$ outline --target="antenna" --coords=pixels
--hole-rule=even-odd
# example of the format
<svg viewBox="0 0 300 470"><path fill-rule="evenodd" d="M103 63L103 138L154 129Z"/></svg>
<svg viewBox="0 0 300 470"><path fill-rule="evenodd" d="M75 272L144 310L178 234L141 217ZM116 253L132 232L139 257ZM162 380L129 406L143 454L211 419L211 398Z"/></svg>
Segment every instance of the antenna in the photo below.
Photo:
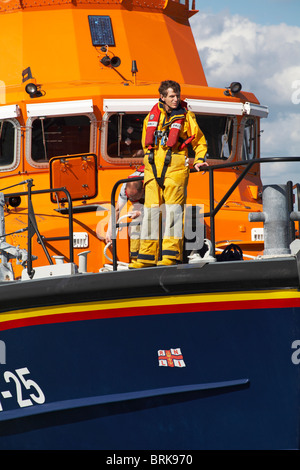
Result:
<svg viewBox="0 0 300 470"><path fill-rule="evenodd" d="M132 75L134 78L134 83L136 86L136 74L138 71L136 60L132 60L132 67L131 69Z"/></svg>

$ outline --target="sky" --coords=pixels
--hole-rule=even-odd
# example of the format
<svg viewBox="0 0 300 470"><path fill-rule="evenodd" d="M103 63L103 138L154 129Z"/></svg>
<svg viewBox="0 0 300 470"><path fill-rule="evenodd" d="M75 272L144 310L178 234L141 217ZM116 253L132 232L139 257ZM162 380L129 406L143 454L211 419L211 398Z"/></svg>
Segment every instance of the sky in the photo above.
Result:
<svg viewBox="0 0 300 470"><path fill-rule="evenodd" d="M300 156L300 0L252 0L248 2L233 0L196 0L196 8L200 12L190 19L192 29L209 86L224 88L234 81L241 82L244 91L253 92L262 105L269 106L269 117L261 120L261 157ZM284 184L289 180L300 184L300 162L298 163L284 163L262 164L262 176L263 184Z"/></svg>

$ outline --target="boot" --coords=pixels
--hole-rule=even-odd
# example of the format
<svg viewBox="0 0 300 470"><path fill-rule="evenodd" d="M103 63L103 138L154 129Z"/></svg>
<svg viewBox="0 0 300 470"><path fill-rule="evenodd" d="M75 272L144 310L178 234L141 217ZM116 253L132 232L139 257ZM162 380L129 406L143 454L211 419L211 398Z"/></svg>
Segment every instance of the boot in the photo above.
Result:
<svg viewBox="0 0 300 470"><path fill-rule="evenodd" d="M155 264L143 262L141 261L133 261L128 265L129 269L137 269L149 267L154 267L155 265Z"/></svg>
<svg viewBox="0 0 300 470"><path fill-rule="evenodd" d="M160 261L158 261L157 266L170 266L178 264L176 260L174 259L166 258L164 258Z"/></svg>

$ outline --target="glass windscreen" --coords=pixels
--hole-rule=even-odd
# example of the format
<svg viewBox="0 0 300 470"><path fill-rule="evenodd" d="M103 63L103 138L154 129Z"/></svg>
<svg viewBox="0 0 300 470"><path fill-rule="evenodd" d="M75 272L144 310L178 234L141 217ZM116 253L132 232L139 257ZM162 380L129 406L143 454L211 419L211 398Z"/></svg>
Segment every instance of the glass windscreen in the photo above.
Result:
<svg viewBox="0 0 300 470"><path fill-rule="evenodd" d="M234 118L225 116L198 115L196 117L197 122L206 139L208 148L207 155L207 159L219 159L226 160L230 157L232 150L232 145L234 126ZM194 153L192 147L189 145L189 157L194 159Z"/></svg>
<svg viewBox="0 0 300 470"><path fill-rule="evenodd" d="M5 167L12 164L14 160L15 150L15 135L16 129L12 122L2 120L4 121L0 121L0 167Z"/></svg>
<svg viewBox="0 0 300 470"><path fill-rule="evenodd" d="M108 126L107 155L112 158L138 157L142 156L142 147L141 143L143 124L146 114L130 114L121 113L109 115ZM232 150L232 143L234 132L234 118L225 116L199 115L195 115L199 126L205 136L208 146L207 158L212 159L219 159L226 160L230 157ZM188 148L190 158L194 158L194 154L191 144Z"/></svg>
<svg viewBox="0 0 300 470"><path fill-rule="evenodd" d="M257 138L256 125L256 120L252 118L248 118L246 122L244 130L243 149L243 154L242 159L244 160L248 160L252 159L256 157Z"/></svg>
<svg viewBox="0 0 300 470"><path fill-rule="evenodd" d="M83 153L88 153L90 149L90 120L87 116L81 115L76 116L69 116L42 118L35 119L32 123L32 135L31 158L36 162L48 160L54 156L78 154Z"/></svg>
<svg viewBox="0 0 300 470"><path fill-rule="evenodd" d="M107 152L108 156L112 158L117 157L121 158L128 157L139 157L143 155L141 140L142 136L143 122L147 114L130 114L120 113L110 115L108 123L108 131Z"/></svg>

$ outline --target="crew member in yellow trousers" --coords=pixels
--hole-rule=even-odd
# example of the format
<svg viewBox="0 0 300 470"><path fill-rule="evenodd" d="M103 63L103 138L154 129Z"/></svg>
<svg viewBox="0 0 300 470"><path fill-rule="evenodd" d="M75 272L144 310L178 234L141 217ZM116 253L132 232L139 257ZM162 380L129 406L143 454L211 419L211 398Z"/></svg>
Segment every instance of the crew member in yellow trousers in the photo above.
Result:
<svg viewBox="0 0 300 470"><path fill-rule="evenodd" d="M139 268L160 265L172 265L182 261L183 247L183 217L186 198L186 191L189 175L189 168L187 144L190 142L195 152L194 166L197 171L208 166L205 157L207 150L206 140L196 121L195 115L187 109L186 103L180 100L181 87L177 82L169 80L161 83L159 88L160 100L151 110L144 122L142 141L145 155L144 160L145 167L144 172L145 200L139 254L137 260L130 264L129 268ZM159 219L163 204L165 212L165 227L162 245L162 258L159 262Z"/></svg>

